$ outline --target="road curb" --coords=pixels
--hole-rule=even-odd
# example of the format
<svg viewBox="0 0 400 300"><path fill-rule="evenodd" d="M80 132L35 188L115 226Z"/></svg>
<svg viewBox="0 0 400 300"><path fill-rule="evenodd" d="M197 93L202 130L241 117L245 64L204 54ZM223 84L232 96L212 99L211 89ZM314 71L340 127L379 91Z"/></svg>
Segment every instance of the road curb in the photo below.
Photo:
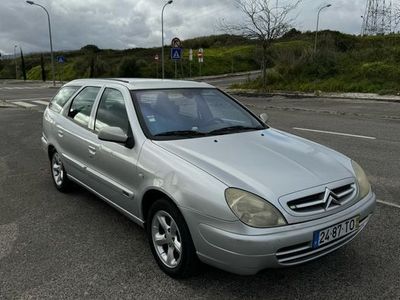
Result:
<svg viewBox="0 0 400 300"><path fill-rule="evenodd" d="M261 71L259 70L252 70L254 71L250 71L235 73L234 74L230 73L217 75L204 76L198 77L184 78L184 80L200 81L217 79L221 79L233 77L237 77L249 75L261 74Z"/></svg>
<svg viewBox="0 0 400 300"><path fill-rule="evenodd" d="M400 97L395 96L389 97L381 96L377 95L373 96L369 94L364 95L366 96L359 95L357 96L349 94L338 94L334 95L330 94L310 94L306 93L274 92L260 92L252 90L242 90L228 89L227 92L233 95L243 96L250 97L270 97L279 96L289 98L301 99L302 98L311 98L334 99L346 99L351 100L380 101L385 102L400 103Z"/></svg>

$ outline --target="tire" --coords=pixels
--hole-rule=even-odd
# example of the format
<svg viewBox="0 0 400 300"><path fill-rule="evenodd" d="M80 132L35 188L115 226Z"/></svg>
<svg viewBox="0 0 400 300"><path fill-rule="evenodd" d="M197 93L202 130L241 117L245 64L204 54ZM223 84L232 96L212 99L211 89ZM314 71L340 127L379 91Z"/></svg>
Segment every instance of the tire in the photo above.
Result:
<svg viewBox="0 0 400 300"><path fill-rule="evenodd" d="M60 156L57 151L55 151L51 154L50 165L50 169L54 185L61 192L66 193L70 191L71 187L71 182L68 178Z"/></svg>
<svg viewBox="0 0 400 300"><path fill-rule="evenodd" d="M176 206L171 202L165 199L159 199L152 204L147 217L147 224L146 229L151 250L156 261L161 270L173 278L188 278L198 273L200 265L192 239L187 225L183 217Z"/></svg>

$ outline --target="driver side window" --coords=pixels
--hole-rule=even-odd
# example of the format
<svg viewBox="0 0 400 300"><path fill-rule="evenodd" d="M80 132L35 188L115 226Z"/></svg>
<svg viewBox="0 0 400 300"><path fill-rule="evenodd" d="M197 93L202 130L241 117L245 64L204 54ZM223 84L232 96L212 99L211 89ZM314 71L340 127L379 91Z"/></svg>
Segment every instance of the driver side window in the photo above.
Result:
<svg viewBox="0 0 400 300"><path fill-rule="evenodd" d="M98 132L102 129L107 126L114 127L120 127L127 135L129 132L129 126L130 128L129 120L127 114L123 96L121 92L115 89L110 88L106 88L101 98L97 112L96 116L95 127L95 131Z"/></svg>

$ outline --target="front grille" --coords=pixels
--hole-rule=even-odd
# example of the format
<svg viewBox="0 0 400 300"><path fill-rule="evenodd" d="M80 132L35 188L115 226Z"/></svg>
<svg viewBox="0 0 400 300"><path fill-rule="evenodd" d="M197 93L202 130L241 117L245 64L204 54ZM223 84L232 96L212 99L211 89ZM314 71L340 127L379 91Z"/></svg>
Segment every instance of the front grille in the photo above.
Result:
<svg viewBox="0 0 400 300"><path fill-rule="evenodd" d="M341 206L345 204L349 201L354 197L356 193L356 189L355 184L347 184L330 190L330 195L334 196L334 201L330 201L329 206L327 206L327 200L325 196L326 192L322 192L311 195L293 200L287 202L287 206L292 210L297 213L318 213L327 211Z"/></svg>
<svg viewBox="0 0 400 300"><path fill-rule="evenodd" d="M276 255L278 262L282 265L294 265L303 263L317 258L327 254L341 247L352 240L366 225L368 222L369 216L360 221L360 226L358 230L340 238L340 239L333 241L315 249L312 246L312 241L307 242L280 249L277 251Z"/></svg>

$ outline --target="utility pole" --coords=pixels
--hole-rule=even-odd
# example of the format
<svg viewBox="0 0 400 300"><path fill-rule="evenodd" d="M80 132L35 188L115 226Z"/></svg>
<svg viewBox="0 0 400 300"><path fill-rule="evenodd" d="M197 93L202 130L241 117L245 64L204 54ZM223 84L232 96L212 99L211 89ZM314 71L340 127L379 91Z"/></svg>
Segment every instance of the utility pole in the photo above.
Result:
<svg viewBox="0 0 400 300"><path fill-rule="evenodd" d="M163 7L162 9L161 18L162 36L162 53L161 57L162 65L162 79L165 79L165 73L164 50L164 10L166 6L172 4L173 2L173 0L169 0Z"/></svg>
<svg viewBox="0 0 400 300"><path fill-rule="evenodd" d="M15 77L17 81L18 77L18 72L17 61L17 57L16 50L18 47L18 45L14 45L14 54L15 70Z"/></svg>
<svg viewBox="0 0 400 300"><path fill-rule="evenodd" d="M393 5L392 0L367 0L364 16L363 27L362 29L363 35L380 35L387 34L391 33L392 29L392 15Z"/></svg>
<svg viewBox="0 0 400 300"><path fill-rule="evenodd" d="M318 12L317 18L317 22L316 29L315 38L314 53L318 52L317 51L317 41L318 37L319 25L320 14L322 10L328 8L332 6L333 5L329 4L327 5L326 5L320 8Z"/></svg>
<svg viewBox="0 0 400 300"><path fill-rule="evenodd" d="M53 86L55 86L55 67L54 63L53 46L52 39L51 22L49 13L45 7L39 4L37 4L33 1L26 1L26 3L40 7L46 12L48 21L48 26L50 43L51 57L51 64L52 72Z"/></svg>

